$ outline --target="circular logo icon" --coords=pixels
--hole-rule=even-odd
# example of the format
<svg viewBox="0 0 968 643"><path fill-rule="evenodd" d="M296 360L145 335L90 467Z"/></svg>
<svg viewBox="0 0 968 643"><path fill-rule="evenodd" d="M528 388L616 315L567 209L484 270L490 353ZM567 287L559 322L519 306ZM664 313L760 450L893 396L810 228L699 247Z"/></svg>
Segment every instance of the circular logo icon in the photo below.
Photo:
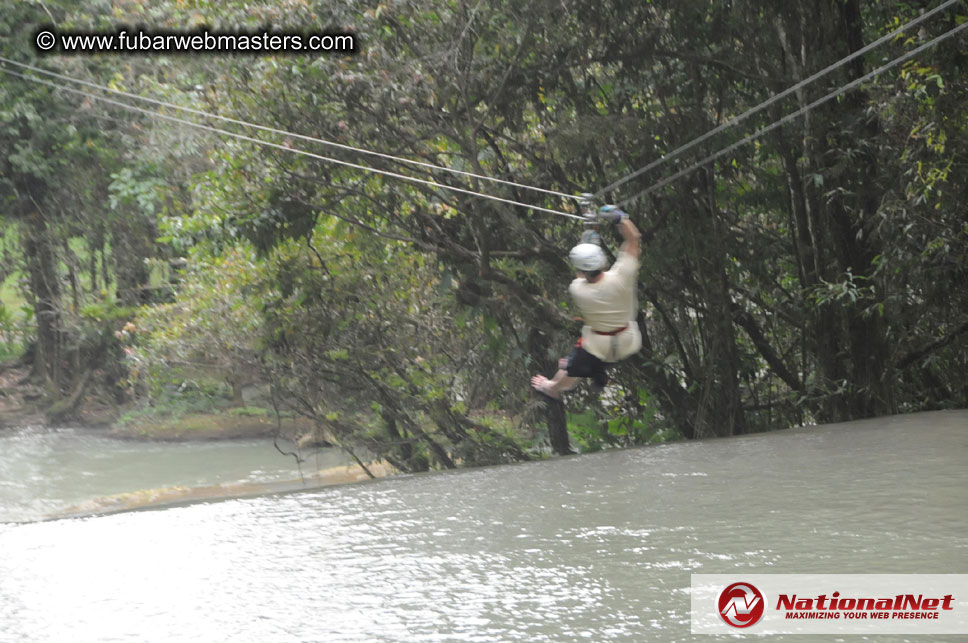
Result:
<svg viewBox="0 0 968 643"><path fill-rule="evenodd" d="M721 592L718 602L718 606L721 616L725 622L734 627L741 628L752 626L762 618L764 611L764 599L760 591L749 583L738 582L728 586Z"/></svg>

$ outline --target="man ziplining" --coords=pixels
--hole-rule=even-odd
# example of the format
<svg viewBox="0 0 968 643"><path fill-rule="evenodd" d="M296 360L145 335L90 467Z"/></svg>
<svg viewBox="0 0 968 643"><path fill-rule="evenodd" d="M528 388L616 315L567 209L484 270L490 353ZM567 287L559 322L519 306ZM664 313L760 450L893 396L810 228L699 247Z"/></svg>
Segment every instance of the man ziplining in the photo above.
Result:
<svg viewBox="0 0 968 643"><path fill-rule="evenodd" d="M595 389L602 390L608 382L607 370L608 366L628 357L641 349L641 336L636 319L637 298L636 294L641 235L626 213L614 206L605 206L598 212L598 218L616 226L623 239L617 259L608 271L605 253L595 240L596 235L586 233L579 244L570 251L569 259L577 271L576 279L570 283L569 292L581 311L584 324L580 338L568 357L559 360L559 369L552 379L539 374L532 378L531 385L540 394L556 400L565 392L573 388L580 378L591 378Z"/></svg>

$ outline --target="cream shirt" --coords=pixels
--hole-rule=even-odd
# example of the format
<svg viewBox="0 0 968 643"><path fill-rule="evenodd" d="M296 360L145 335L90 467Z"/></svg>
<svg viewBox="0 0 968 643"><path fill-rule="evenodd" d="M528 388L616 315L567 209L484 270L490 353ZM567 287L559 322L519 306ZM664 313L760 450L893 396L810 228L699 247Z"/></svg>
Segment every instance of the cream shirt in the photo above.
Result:
<svg viewBox="0 0 968 643"><path fill-rule="evenodd" d="M641 349L641 336L636 320L637 299L636 295L638 264L637 259L621 250L615 263L597 282L591 283L583 278L576 278L569 287L569 291L582 313L585 324L582 331L582 348L606 362L620 361ZM626 326L628 328L615 336L599 335L593 331L610 332Z"/></svg>

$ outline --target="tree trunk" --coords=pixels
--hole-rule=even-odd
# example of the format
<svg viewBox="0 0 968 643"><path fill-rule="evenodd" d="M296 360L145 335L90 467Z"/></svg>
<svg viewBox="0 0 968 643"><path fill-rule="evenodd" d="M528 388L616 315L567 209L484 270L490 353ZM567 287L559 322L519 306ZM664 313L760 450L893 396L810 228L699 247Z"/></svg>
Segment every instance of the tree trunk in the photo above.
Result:
<svg viewBox="0 0 968 643"><path fill-rule="evenodd" d="M396 421L393 416L381 410L381 417L384 423L384 427L391 443L389 448L391 455L386 456L391 463L398 462L394 466L404 472L427 471L426 459L415 463L413 446L400 432Z"/></svg>
<svg viewBox="0 0 968 643"><path fill-rule="evenodd" d="M631 359L642 377L644 387L651 391L658 393L657 400L663 415L670 419L678 432L687 439L696 438L697 401L679 381L676 377L663 367L664 355L657 353L651 337L644 312L640 309L637 318L642 338L642 351Z"/></svg>
<svg viewBox="0 0 968 643"><path fill-rule="evenodd" d="M567 428L567 417L563 403L559 400L552 400L546 397L542 397L546 402L546 421L549 437L553 452L559 455L567 455L575 453L570 446ZM534 327L528 335L527 344L534 363L542 363L548 355L548 345L547 336Z"/></svg>
<svg viewBox="0 0 968 643"><path fill-rule="evenodd" d="M62 375L60 349L60 282L56 269L57 265L45 219L41 213L35 211L27 217L28 227L24 242L29 276L30 289L33 296L34 316L36 328L36 348L33 372L39 381L47 383L53 394L58 395L62 384Z"/></svg>
<svg viewBox="0 0 968 643"><path fill-rule="evenodd" d="M701 435L707 434L707 428L720 437L746 432L746 423L738 377L740 366L732 317L732 308L726 271L725 231L716 207L710 176L702 173L697 176L698 185L705 196L682 208L682 212L690 229L697 277L705 308L701 321L706 352L705 356L696 431Z"/></svg>
<svg viewBox="0 0 968 643"><path fill-rule="evenodd" d="M67 421L74 419L82 401L93 371L91 369L87 369L72 382L70 395L59 399L47 409L46 415L48 423L52 425L62 424Z"/></svg>
<svg viewBox="0 0 968 643"><path fill-rule="evenodd" d="M548 428L549 438L553 452L559 455L570 455L575 453L570 446L567 428L567 418L564 403L560 400L552 400L548 399L547 404L546 420Z"/></svg>
<svg viewBox="0 0 968 643"><path fill-rule="evenodd" d="M228 377L227 381L231 388L232 398L231 406L237 408L246 406L243 393L244 385L244 381L242 381L238 378L234 377Z"/></svg>

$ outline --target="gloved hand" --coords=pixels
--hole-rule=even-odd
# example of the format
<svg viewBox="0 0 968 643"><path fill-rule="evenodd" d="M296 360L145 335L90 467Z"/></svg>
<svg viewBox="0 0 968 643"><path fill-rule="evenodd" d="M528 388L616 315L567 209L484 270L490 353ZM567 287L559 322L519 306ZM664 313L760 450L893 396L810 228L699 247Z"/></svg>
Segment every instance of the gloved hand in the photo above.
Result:
<svg viewBox="0 0 968 643"><path fill-rule="evenodd" d="M600 208L598 215L601 220L617 225L624 219L628 219L628 214L623 211L616 206L612 205L605 205Z"/></svg>

